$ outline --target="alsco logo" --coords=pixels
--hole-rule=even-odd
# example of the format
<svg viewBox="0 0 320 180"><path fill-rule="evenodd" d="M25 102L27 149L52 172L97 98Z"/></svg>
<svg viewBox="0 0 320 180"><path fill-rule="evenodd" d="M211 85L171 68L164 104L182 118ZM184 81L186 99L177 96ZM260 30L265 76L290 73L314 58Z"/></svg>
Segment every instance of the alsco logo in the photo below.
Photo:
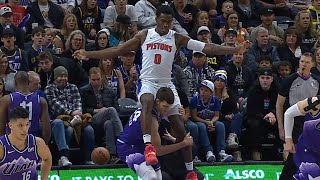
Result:
<svg viewBox="0 0 320 180"><path fill-rule="evenodd" d="M225 175L224 176L225 179L263 179L265 176L265 174L263 170L236 170L228 169Z"/></svg>

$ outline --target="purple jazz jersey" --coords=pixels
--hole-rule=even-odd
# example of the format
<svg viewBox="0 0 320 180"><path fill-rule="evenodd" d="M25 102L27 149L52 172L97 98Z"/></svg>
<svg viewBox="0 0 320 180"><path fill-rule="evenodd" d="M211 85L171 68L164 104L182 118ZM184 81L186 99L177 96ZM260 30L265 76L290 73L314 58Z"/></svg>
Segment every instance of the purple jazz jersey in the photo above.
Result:
<svg viewBox="0 0 320 180"><path fill-rule="evenodd" d="M312 113L307 113L304 117L304 121L315 120L320 119L320 111L317 111L319 112L315 115L310 114Z"/></svg>
<svg viewBox="0 0 320 180"><path fill-rule="evenodd" d="M36 93L37 92L26 95L22 94L19 92L15 92L10 94L11 100L10 107L9 111L11 111L17 107L22 107L28 110L29 112L29 120L31 125L28 132L30 134L41 137L41 131L39 121L40 121L41 111L40 96ZM10 131L10 130L8 126L7 127L6 131L8 135ZM10 120L6 121L9 122L9 121Z"/></svg>
<svg viewBox="0 0 320 180"><path fill-rule="evenodd" d="M37 164L39 160L38 156L37 151L35 136L28 134L27 139L27 145L25 149L21 151L16 148L10 142L7 135L0 136L0 142L4 149L4 154L3 158L0 162L0 179L7 180L38 180L37 168Z"/></svg>
<svg viewBox="0 0 320 180"><path fill-rule="evenodd" d="M128 122L125 126L123 131L120 135L117 141L117 151L118 155L121 159L123 161L128 163L129 167L133 168L132 164L141 164L144 160L144 155L142 160L140 156L136 156L135 161L134 160L129 163L127 162L127 158L129 155L136 154L144 154L144 150L145 146L143 140L143 134L141 128L140 118L141 114L141 109L137 109L130 117ZM152 115L156 118L158 122L160 122L162 118L159 116L155 110L152 110ZM158 165L157 168L153 167L158 169Z"/></svg>
<svg viewBox="0 0 320 180"><path fill-rule="evenodd" d="M300 168L306 163L311 163L316 164L320 167L320 144L318 143L320 138L320 119L316 119L318 120L310 120L305 122L304 125L303 131L301 135L298 140L298 142L295 146L296 150L296 152L294 155L294 161L297 167L299 167L299 170L295 176L296 178L298 174L302 172L300 171L306 168Z"/></svg>

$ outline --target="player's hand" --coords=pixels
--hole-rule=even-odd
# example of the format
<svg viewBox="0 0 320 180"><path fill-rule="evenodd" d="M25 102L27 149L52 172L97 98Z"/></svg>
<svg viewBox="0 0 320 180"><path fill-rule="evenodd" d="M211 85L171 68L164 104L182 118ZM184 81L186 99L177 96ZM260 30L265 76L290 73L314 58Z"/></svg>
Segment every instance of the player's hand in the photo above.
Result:
<svg viewBox="0 0 320 180"><path fill-rule="evenodd" d="M280 139L285 140L285 137L284 139L285 135L284 128L279 128L279 135Z"/></svg>
<svg viewBox="0 0 320 180"><path fill-rule="evenodd" d="M174 143L176 142L176 138L174 137L166 130L163 136L161 137L163 138Z"/></svg>
<svg viewBox="0 0 320 180"><path fill-rule="evenodd" d="M75 51L72 56L76 59L81 60L88 60L87 56L87 52L85 50L81 49L76 51Z"/></svg>
<svg viewBox="0 0 320 180"><path fill-rule="evenodd" d="M184 138L184 140L183 140L186 146L192 146L193 144L193 139L191 135L190 134L189 132Z"/></svg>
<svg viewBox="0 0 320 180"><path fill-rule="evenodd" d="M286 140L284 141L286 141L284 145L284 151L292 153L295 153L295 147L293 142L291 138L286 138Z"/></svg>
<svg viewBox="0 0 320 180"><path fill-rule="evenodd" d="M246 51L251 45L252 44L248 41L245 41L241 43L237 46L237 50L239 54L244 54Z"/></svg>

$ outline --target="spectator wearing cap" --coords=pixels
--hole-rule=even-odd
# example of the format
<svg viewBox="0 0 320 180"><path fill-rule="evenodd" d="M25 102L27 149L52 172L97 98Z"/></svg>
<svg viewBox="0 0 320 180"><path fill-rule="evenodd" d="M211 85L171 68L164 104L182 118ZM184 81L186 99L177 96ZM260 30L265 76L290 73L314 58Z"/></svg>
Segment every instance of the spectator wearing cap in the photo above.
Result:
<svg viewBox="0 0 320 180"><path fill-rule="evenodd" d="M233 47L237 46L237 38L238 34L237 31L236 31L232 29L229 29L225 31L224 36L224 42L220 45L226 46ZM232 59L232 54L227 54L226 56L225 54L226 60L226 62L230 62Z"/></svg>
<svg viewBox="0 0 320 180"><path fill-rule="evenodd" d="M205 152L207 152L207 161L213 156L211 147L209 141L204 137L212 136L215 131L216 143L216 152L218 152L218 160L222 162L228 162L232 161L233 157L225 153L225 149L226 145L225 140L225 128L223 123L219 121L221 104L219 100L214 94L214 84L209 80L203 80L200 85L199 93L195 95L191 98L190 107L190 114L193 121L198 125L199 131L199 137L201 138L200 143L201 143L199 147L204 147Z"/></svg>
<svg viewBox="0 0 320 180"><path fill-rule="evenodd" d="M217 44L221 44L221 40L220 39L217 35L214 29L214 27L209 19L210 19L208 12L204 11L199 11L196 16L195 23L192 30L190 34L190 37L194 39L197 39L198 31L199 33L199 28L203 26L208 28L210 33L212 33L211 36L212 43L213 42Z"/></svg>
<svg viewBox="0 0 320 180"><path fill-rule="evenodd" d="M234 9L238 14L239 19L238 21L242 23L242 27L245 28L247 28L249 33L250 33L252 28L258 26L260 22L259 13L260 9L263 8L263 5L259 2L256 0L236 0L234 4Z"/></svg>
<svg viewBox="0 0 320 180"><path fill-rule="evenodd" d="M136 14L138 19L138 28L141 29L148 29L152 28L156 26L156 19L155 21L156 14L156 10L158 5L162 3L161 2L160 0L139 0L135 5ZM188 35L187 31L183 28L181 26L177 20L175 19L174 18L172 29L181 34Z"/></svg>
<svg viewBox="0 0 320 180"><path fill-rule="evenodd" d="M240 27L238 19L238 15L234 10L227 15L226 22L224 27L219 29L218 33L217 33L220 38L222 42L225 42L224 38L225 36L225 32L229 30L234 30L236 33L236 37L235 35L236 40L236 44L244 42L244 41L249 39L249 34L245 28Z"/></svg>
<svg viewBox="0 0 320 180"><path fill-rule="evenodd" d="M16 0L9 0L8 3L1 5L0 8L4 7L8 7L11 8L13 14L12 15L13 19L13 23L11 23L15 26L18 26L26 14L25 11L25 7L18 3L20 2Z"/></svg>
<svg viewBox="0 0 320 180"><path fill-rule="evenodd" d="M296 10L297 12L296 8L289 8L286 3L288 2L285 0L272 1L266 0L256 0L261 3L262 3L264 7L272 9L275 11L275 15L281 17L283 19L290 20L291 18L293 19L295 15ZM287 18L284 18L285 17Z"/></svg>
<svg viewBox="0 0 320 180"><path fill-rule="evenodd" d="M217 55L213 56L206 56L206 60L208 65L215 70L221 69L220 68L225 66L226 59L225 56L220 56ZM212 35L208 27L206 26L202 26L198 28L197 35L197 39L202 42L207 43L212 43ZM219 37L215 34L214 36L220 41Z"/></svg>
<svg viewBox="0 0 320 180"><path fill-rule="evenodd" d="M16 39L17 41L16 36L14 30L10 28L7 28L3 30L1 36L1 41L3 44L4 45L0 47L0 51L4 52L6 55L8 59L10 68L16 71L29 71L28 58L28 57L25 51L16 46L15 45Z"/></svg>
<svg viewBox="0 0 320 180"><path fill-rule="evenodd" d="M73 10L73 12L77 18L79 30L80 30L85 34L87 39L93 41L89 41L93 43L97 33L101 28L100 25L103 21L103 16L101 10L98 6L96 1L83 0L80 5Z"/></svg>
<svg viewBox="0 0 320 180"><path fill-rule="evenodd" d="M235 150L234 151L234 161L242 161L241 154L242 153L238 150L239 144L239 140L242 124L243 119L241 114L237 106L237 101L236 97L228 89L226 86L227 84L227 72L224 70L219 70L215 72L215 76L212 79L212 80L214 84L214 95L219 99L221 103L220 116L220 121L224 123L227 136L227 142L226 140L227 146L226 144L227 148Z"/></svg>
<svg viewBox="0 0 320 180"><path fill-rule="evenodd" d="M254 41L257 37L257 31L258 27L263 27L267 29L269 33L269 39L272 44L278 45L283 43L284 34L284 30L272 22L275 20L275 15L273 10L269 8L262 8L260 12L260 16L262 23L263 24L261 24L252 30L250 37L250 41Z"/></svg>
<svg viewBox="0 0 320 180"><path fill-rule="evenodd" d="M226 71L228 75L227 82L228 90L234 95L237 100L238 105L247 97L249 88L252 85L253 79L252 71L247 67L244 64L244 54L234 53L232 57L232 61L227 64L225 68Z"/></svg>
<svg viewBox="0 0 320 180"><path fill-rule="evenodd" d="M276 49L269 41L269 33L267 29L263 27L258 27L256 31L257 31L257 35L256 39L252 45L247 51L245 59L245 63L247 67L253 71L255 71L258 69L257 58L258 60L261 56L265 55L269 56L272 60L272 63L275 67L280 60Z"/></svg>
<svg viewBox="0 0 320 180"><path fill-rule="evenodd" d="M29 35L32 31L33 27L37 26L41 26L45 28L50 28L61 29L62 27L64 16L64 12L62 8L58 5L48 0L35 0L37 1L31 3L27 6L26 13L26 14L30 14L30 18L27 23L26 28L27 26L27 32Z"/></svg>
<svg viewBox="0 0 320 180"><path fill-rule="evenodd" d="M105 11L104 15L104 19L103 21L107 27L111 28L112 29L117 21L116 20L119 14L120 15L124 15L124 14L130 17L131 21L131 28L135 30L136 32L138 31L137 24L138 20L135 9L133 5L128 5L128 1L126 0L115 0L115 5L113 6L108 6Z"/></svg>
<svg viewBox="0 0 320 180"><path fill-rule="evenodd" d="M211 79L214 74L214 70L206 63L206 54L202 52L198 51L193 51L192 55L192 59L189 63L189 64L184 70L188 83L190 93L189 94L191 97L197 93L199 89L198 88L200 84L203 80L210 79Z"/></svg>
<svg viewBox="0 0 320 180"><path fill-rule="evenodd" d="M197 13L199 12L199 9L195 6L191 4L188 4L186 0L181 1L179 0L174 0L171 4L172 9L173 7L174 13L174 17L187 32L190 33L193 28Z"/></svg>
<svg viewBox="0 0 320 180"><path fill-rule="evenodd" d="M129 98L133 99L137 101L138 100L136 92L137 88L137 85L140 74L141 66L137 64L134 64L135 56L136 55L135 51L131 51L131 52L126 54L122 56L120 56L122 63L118 68L122 75L125 87L125 89L126 97Z"/></svg>
<svg viewBox="0 0 320 180"><path fill-rule="evenodd" d="M247 119L246 126L248 130L248 137L250 137L250 141L248 142L248 146L253 160L261 160L261 144L266 141L265 137L270 133L277 136L277 124L275 106L277 100L278 88L273 76L273 72L271 68L260 68L258 72L259 77L250 90L247 100ZM275 137L273 143L276 143Z"/></svg>
<svg viewBox="0 0 320 180"><path fill-rule="evenodd" d="M58 147L61 157L59 161L59 165L65 166L71 164L67 158L69 153L69 149L73 133L73 128L77 129L76 126L81 127L81 148L84 152L84 156L85 164L94 164L91 160L91 153L94 147L95 141L94 131L90 124L84 124L84 117L82 113L82 106L81 97L78 88L73 84L68 83L68 73L67 69L62 66L57 66L53 71L54 81L50 84L44 90L48 100L48 103L51 108L51 112L55 120L52 123L52 133L55 141ZM66 122L67 127L64 127L64 122L60 119L65 116ZM72 118L75 118L74 122L70 121ZM70 122L68 125L67 122Z"/></svg>
<svg viewBox="0 0 320 180"><path fill-rule="evenodd" d="M13 29L13 30L16 35L17 40L16 42L18 47L22 49L24 48L24 43L25 39L24 34L25 34L21 29L14 25L13 24L13 15L12 11L10 7L1 7L0 10L0 32L2 35L2 31L6 28L10 28ZM0 42L0 45L3 45L3 42Z"/></svg>

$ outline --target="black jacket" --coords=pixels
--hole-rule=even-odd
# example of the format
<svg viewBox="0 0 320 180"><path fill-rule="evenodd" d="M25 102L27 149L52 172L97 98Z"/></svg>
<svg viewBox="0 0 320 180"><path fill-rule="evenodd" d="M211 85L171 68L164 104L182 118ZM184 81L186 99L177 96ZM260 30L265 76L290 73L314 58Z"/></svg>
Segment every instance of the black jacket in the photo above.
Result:
<svg viewBox="0 0 320 180"><path fill-rule="evenodd" d="M89 113L92 115L94 115L94 109L96 109L97 104L97 100L93 88L92 90L92 86L89 84L85 86L81 88L80 87L80 91L82 102L82 108L84 113ZM118 105L117 94L114 93L113 89L108 87L104 87L101 91L102 101L103 107L114 107L118 111L119 106Z"/></svg>
<svg viewBox="0 0 320 180"><path fill-rule="evenodd" d="M267 114L271 112L275 115L276 115L276 110L275 112L276 107L276 103L278 94L278 88L275 78L273 82L271 85L270 89L267 91L262 90L261 86L258 80L255 83L250 90L248 95L247 102L247 115L248 119L253 119L262 118Z"/></svg>
<svg viewBox="0 0 320 180"><path fill-rule="evenodd" d="M282 45L277 47L277 50L280 61L289 61L293 67L292 72L296 71L299 65L299 61L300 59L299 57L295 57L294 53L291 51L287 45ZM301 45L300 48L301 48L301 52L302 54L306 52L311 52L311 51L307 49L304 45Z"/></svg>
<svg viewBox="0 0 320 180"><path fill-rule="evenodd" d="M31 3L27 6L26 13L26 14L30 13L30 18L26 25L27 29L27 32L30 34L32 30L32 23L38 23L39 26L44 26L45 22L45 21L40 10L38 3L38 1L36 1ZM61 29L63 22L64 16L64 12L62 8L58 5L57 5L50 1L48 1L49 7L48 18L50 21L54 26L54 28Z"/></svg>
<svg viewBox="0 0 320 180"><path fill-rule="evenodd" d="M244 28L251 27L255 27L259 25L261 21L259 12L263 6L262 4L255 0L250 0L251 10L252 8L251 16L249 16L239 7L238 2L237 0L234 5L234 10L238 13L239 21L240 22L242 22L242 27Z"/></svg>
<svg viewBox="0 0 320 180"><path fill-rule="evenodd" d="M67 58L53 56L54 61L51 69L49 73L42 71L44 70L40 70L38 74L40 75L41 85L41 89L43 90L46 86L54 81L54 77L53 72L54 68L58 67L59 66L64 66L68 71L68 82L72 84L75 84L79 89L83 84L87 84L88 80L88 78L87 74L82 68L80 64L74 62L74 61Z"/></svg>
<svg viewBox="0 0 320 180"><path fill-rule="evenodd" d="M235 97L235 99L237 99L241 97L247 97L248 92L250 87L253 83L253 81L254 81L252 72L245 66L243 64L242 68L239 68L239 69L234 65L232 61L225 67L225 69L228 75L227 82L228 90L232 92L232 93ZM239 75L242 75L242 80L244 81L241 81L241 79L237 79L238 74Z"/></svg>

